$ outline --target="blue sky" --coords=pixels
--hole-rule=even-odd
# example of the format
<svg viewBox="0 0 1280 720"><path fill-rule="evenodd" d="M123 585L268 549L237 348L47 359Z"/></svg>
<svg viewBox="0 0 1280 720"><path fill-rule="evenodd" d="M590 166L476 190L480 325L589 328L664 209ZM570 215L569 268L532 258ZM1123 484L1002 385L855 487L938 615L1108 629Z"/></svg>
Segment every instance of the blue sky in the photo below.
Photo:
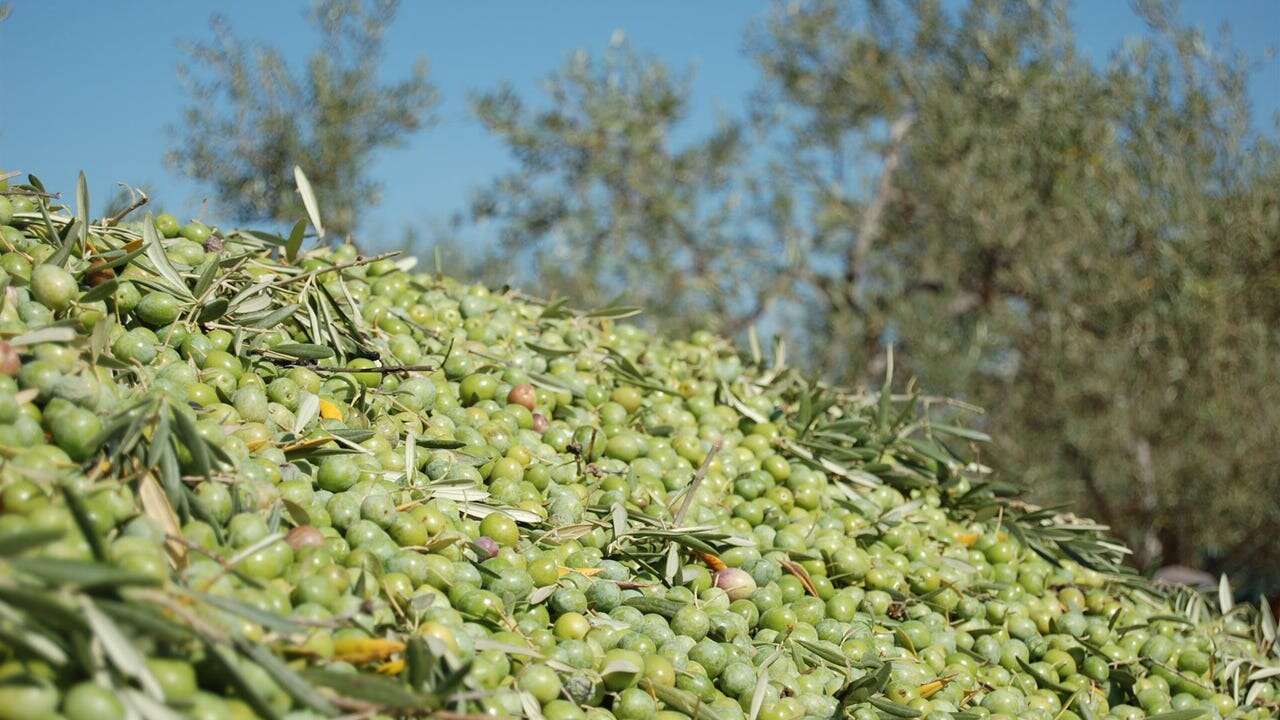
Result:
<svg viewBox="0 0 1280 720"><path fill-rule="evenodd" d="M768 0L648 0L628 3L585 0L479 2L407 0L389 37L386 65L389 76L400 75L420 54L428 55L441 97L440 124L377 158L372 171L385 188L383 202L365 222L365 237L396 238L407 222L427 227L463 208L472 190L511 166L508 155L468 114L467 94L510 81L526 96L539 96L539 82L576 48L604 48L615 30L622 29L637 50L655 55L674 67L695 70L690 131L709 129L719 114L736 112L757 81L755 67L743 54L744 30L767 12ZM176 121L185 100L174 70L179 57L178 40L205 33L210 13L220 11L242 37L269 42L299 63L313 47L314 35L304 23L305 0L121 1L12 0L12 16L0 25L0 168L37 173L49 188L72 192L77 171L85 170L98 201L111 197L117 180L161 188L160 205L188 217L201 214L202 189L165 168L161 157L169 140L165 130ZM1183 0L1182 16L1211 35L1228 22L1236 45L1264 65L1251 90L1257 110L1266 117L1280 110L1280 63L1265 57L1269 45L1280 42L1280 0ZM1124 0L1076 0L1073 15L1081 48L1101 61L1126 37L1143 29Z"/></svg>

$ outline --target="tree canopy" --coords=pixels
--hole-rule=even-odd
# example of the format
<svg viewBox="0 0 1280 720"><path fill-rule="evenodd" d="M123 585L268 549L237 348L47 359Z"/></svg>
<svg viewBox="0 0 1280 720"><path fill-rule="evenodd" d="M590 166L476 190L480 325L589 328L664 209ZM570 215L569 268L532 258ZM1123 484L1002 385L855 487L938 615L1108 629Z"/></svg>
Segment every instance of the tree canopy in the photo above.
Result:
<svg viewBox="0 0 1280 720"><path fill-rule="evenodd" d="M671 70L624 47L574 58L550 79L548 96L537 110L507 87L476 100L477 115L508 145L519 167L478 195L472 214L498 225L504 253L528 253L527 268L545 291L602 297L625 290L670 325L703 326L741 336L748 325L787 337L803 361L833 381L877 384L889 349L922 387L989 407L985 422L1002 441L991 461L1050 501L1070 501L1131 534L1140 562L1206 563L1224 570L1280 566L1276 547L1258 537L1280 524L1280 509L1256 499L1280 492L1280 364L1280 209L1274 191L1280 171L1274 128L1261 131L1247 101L1248 60L1178 25L1164 4L1139 4L1152 29L1101 66L1080 55L1063 4L973 0L956 13L928 0L781 3L747 41L762 78L751 106L706 137L673 142L690 98Z"/></svg>
<svg viewBox="0 0 1280 720"><path fill-rule="evenodd" d="M222 17L212 19L210 39L185 44L189 60L178 68L191 98L166 159L171 166L209 187L220 210L236 220L291 222L303 217L302 203L294 188L292 168L300 165L315 189L325 200L325 226L339 236L351 234L358 222L357 208L378 203L378 185L369 176L370 163L379 150L400 146L407 136L432 123L438 94L428 78L427 60L421 57L406 78L386 83L378 75L387 30L396 16L396 0L316 0L309 16L321 39L303 69L291 68L278 48L240 41Z"/></svg>

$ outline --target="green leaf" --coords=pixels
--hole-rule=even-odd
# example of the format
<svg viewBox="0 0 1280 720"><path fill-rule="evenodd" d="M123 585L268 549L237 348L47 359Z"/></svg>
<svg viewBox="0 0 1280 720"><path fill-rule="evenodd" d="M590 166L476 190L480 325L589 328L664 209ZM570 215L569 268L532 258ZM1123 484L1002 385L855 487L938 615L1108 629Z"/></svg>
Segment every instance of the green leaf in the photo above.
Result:
<svg viewBox="0 0 1280 720"><path fill-rule="evenodd" d="M371 703L390 709L422 708L430 706L430 699L412 690L400 682L386 677L345 673L324 670L310 669L303 671L302 676L313 684L329 688L346 697Z"/></svg>
<svg viewBox="0 0 1280 720"><path fill-rule="evenodd" d="M88 543L96 559L100 561L107 561L107 552L102 538L95 528L87 507L81 496L67 485L63 485L62 490L64 497L78 527Z"/></svg>
<svg viewBox="0 0 1280 720"><path fill-rule="evenodd" d="M293 434L300 436L304 429L314 420L319 417L320 407L320 398L313 393L308 392L303 395L301 400L298 405L298 409L294 419L294 423L292 429Z"/></svg>
<svg viewBox="0 0 1280 720"><path fill-rule="evenodd" d="M544 307L540 314L540 319L550 320L567 318L570 314L567 309L567 299L561 298L551 302Z"/></svg>
<svg viewBox="0 0 1280 720"><path fill-rule="evenodd" d="M286 498L281 498L281 502L284 508L288 513L290 517L296 525L311 525L311 517L307 510L297 503Z"/></svg>
<svg viewBox="0 0 1280 720"><path fill-rule="evenodd" d="M757 720L769 685L770 677L767 672L772 663L780 656L782 650L777 650L762 662L758 671L757 682L753 692L748 714L748 720Z"/></svg>
<svg viewBox="0 0 1280 720"><path fill-rule="evenodd" d="M202 264L199 276L196 283L193 294L198 298L203 297L206 292L213 284L221 267L216 257L211 256Z"/></svg>
<svg viewBox="0 0 1280 720"><path fill-rule="evenodd" d="M146 244L145 253L154 266L157 273L165 280L167 285L172 286L170 291L188 300L193 298L185 282L171 263L165 252L159 231L155 227L153 216L149 213L144 217L143 228L144 240Z"/></svg>
<svg viewBox="0 0 1280 720"><path fill-rule="evenodd" d="M227 675L243 700L260 716L269 720L280 720L281 716L275 709L273 705L262 696L255 687L244 675L238 666L238 661L234 653L225 646L206 641L209 657L220 666Z"/></svg>
<svg viewBox="0 0 1280 720"><path fill-rule="evenodd" d="M197 473L208 477L210 473L210 461L207 447L204 439L200 434L194 422L184 409L173 406L172 415L177 433L179 438L190 454Z"/></svg>
<svg viewBox="0 0 1280 720"><path fill-rule="evenodd" d="M585 313L583 317L601 319L621 319L636 316L642 313L642 308L631 306L610 306L589 311Z"/></svg>
<svg viewBox="0 0 1280 720"><path fill-rule="evenodd" d="M277 684L298 703L328 717L336 716L338 711L324 696L316 692L308 682L267 648L260 644L238 639L236 644L240 651L251 658L274 679Z"/></svg>
<svg viewBox="0 0 1280 720"><path fill-rule="evenodd" d="M187 626L169 620L159 607L148 603L99 599L96 603L100 609L119 623L123 623L144 634L165 642L183 642L196 638L194 632Z"/></svg>
<svg viewBox="0 0 1280 720"><path fill-rule="evenodd" d="M466 443L459 441L420 437L416 439L416 444L420 447L431 449L451 450L465 447Z"/></svg>
<svg viewBox="0 0 1280 720"><path fill-rule="evenodd" d="M285 254L286 260L290 263L295 262L300 247L304 238L307 220L300 220L295 223L285 244Z"/></svg>
<svg viewBox="0 0 1280 720"><path fill-rule="evenodd" d="M323 345L307 343L287 343L273 346L269 348L274 352L298 359L315 360L331 358L335 356L335 351L331 348Z"/></svg>
<svg viewBox="0 0 1280 720"><path fill-rule="evenodd" d="M300 166L294 165L294 175L297 188L312 224L316 229L318 237L323 238L326 234L320 218L319 206L312 187L309 181Z"/></svg>
<svg viewBox="0 0 1280 720"><path fill-rule="evenodd" d="M86 291L80 298L80 303L90 303L105 299L113 294L119 286L119 282L116 278L111 278Z"/></svg>
<svg viewBox="0 0 1280 720"><path fill-rule="evenodd" d="M1147 716L1147 720L1193 720L1206 714L1208 710L1204 708L1192 708L1188 709L1166 712Z"/></svg>
<svg viewBox="0 0 1280 720"><path fill-rule="evenodd" d="M197 591L190 591L191 596L203 602L225 611L282 634L297 634L305 632L310 628L283 616L270 612L231 598Z"/></svg>
<svg viewBox="0 0 1280 720"><path fill-rule="evenodd" d="M145 245L135 250L127 252L123 250L115 250L100 254L94 257L104 260L102 264L88 266L81 275L86 274L91 271L96 272L100 272L122 266L127 264L145 252Z"/></svg>
<svg viewBox="0 0 1280 720"><path fill-rule="evenodd" d="M50 637L28 627L0 625L0 642L11 648L17 649L23 654L42 659L57 668L66 665L69 659L66 651L63 646Z"/></svg>
<svg viewBox="0 0 1280 720"><path fill-rule="evenodd" d="M223 298L217 298L202 307L198 315L198 321L204 323L211 322L221 317L226 313L229 303L227 299Z"/></svg>
<svg viewBox="0 0 1280 720"><path fill-rule="evenodd" d="M103 563L48 557L24 558L13 558L9 562L14 569L33 576L51 584L89 589L126 586L132 585L149 586L158 584L159 580L155 577L117 568Z"/></svg>
<svg viewBox="0 0 1280 720"><path fill-rule="evenodd" d="M554 348L542 345L529 341L525 341L524 345L530 349L543 355L554 358L574 355L577 351L573 349Z"/></svg>
<svg viewBox="0 0 1280 720"><path fill-rule="evenodd" d="M61 240L58 250L45 262L61 267L65 265L71 253L71 232L66 233L66 237L62 237L57 231L50 217L46 200L42 196L39 200L39 208L47 231L51 240Z"/></svg>
<svg viewBox="0 0 1280 720"><path fill-rule="evenodd" d="M339 428L330 430L331 434L353 443L362 443L374 436L374 432L366 429L352 428Z"/></svg>
<svg viewBox="0 0 1280 720"><path fill-rule="evenodd" d="M259 230L238 230L236 234L248 237L266 244L276 246L283 246L287 243L286 239L273 233Z"/></svg>
<svg viewBox="0 0 1280 720"><path fill-rule="evenodd" d="M651 692L665 705L691 718L703 720L722 720L723 716L719 710L703 702L691 692L677 688L653 683L646 681L643 687Z"/></svg>
<svg viewBox="0 0 1280 720"><path fill-rule="evenodd" d="M601 669L600 674L606 677L616 673L631 674L635 674L639 673L643 670L642 666L624 657L619 657L609 662Z"/></svg>
<svg viewBox="0 0 1280 720"><path fill-rule="evenodd" d="M301 306L296 304L287 304L259 318L246 322L250 327L259 328L272 328L278 325L290 317L298 311Z"/></svg>
<svg viewBox="0 0 1280 720"><path fill-rule="evenodd" d="M22 610L32 617L50 626L77 632L89 629L81 614L66 605L62 601L51 596L47 590L0 585L0 601Z"/></svg>
<svg viewBox="0 0 1280 720"><path fill-rule="evenodd" d="M19 335L9 340L10 346L14 348L46 343L63 343L73 341L77 336L75 329L64 325L57 325L37 329Z"/></svg>
<svg viewBox="0 0 1280 720"><path fill-rule="evenodd" d="M418 689L428 680L434 665L428 645L422 637L416 635L409 638L406 648L405 657L408 682L411 688Z"/></svg>
<svg viewBox="0 0 1280 720"><path fill-rule="evenodd" d="M33 530L25 530L11 531L0 534L0 557L11 557L35 548L47 545L61 538L65 533L60 529L35 529Z"/></svg>
<svg viewBox="0 0 1280 720"><path fill-rule="evenodd" d="M871 697L868 702L878 709L894 717L907 719L920 717L923 713L911 707L894 702L885 698L875 697Z"/></svg>
<svg viewBox="0 0 1280 720"><path fill-rule="evenodd" d="M988 434L978 431L953 425L941 424L930 424L929 427L933 431L966 439L978 442L990 442L992 439Z"/></svg>
<svg viewBox="0 0 1280 720"><path fill-rule="evenodd" d="M120 673L137 681L142 689L152 698L163 701L164 697L162 688L146 664L144 655L106 614L99 609L91 599L83 597L80 602L87 622L112 664Z"/></svg>
<svg viewBox="0 0 1280 720"><path fill-rule="evenodd" d="M183 716L170 708L162 702L156 700L139 691L132 688L124 688L120 695L125 704L144 720L182 720Z"/></svg>

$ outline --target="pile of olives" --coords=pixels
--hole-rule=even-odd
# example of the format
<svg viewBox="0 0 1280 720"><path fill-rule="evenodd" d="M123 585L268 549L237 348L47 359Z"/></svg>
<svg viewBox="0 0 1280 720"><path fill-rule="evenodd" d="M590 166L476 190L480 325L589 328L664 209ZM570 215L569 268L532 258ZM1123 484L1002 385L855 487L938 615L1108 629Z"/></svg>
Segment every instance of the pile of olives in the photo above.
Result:
<svg viewBox="0 0 1280 720"><path fill-rule="evenodd" d="M914 403L813 384L795 370L740 356L728 341L704 332L670 340L625 321L627 307L585 311L421 272L402 256L364 256L350 243L293 254L272 234L228 231L163 215L119 226L76 227L74 214L31 185L0 192L0 719L396 717L454 713L570 720L738 720L1270 718L1280 707L1280 666L1273 619L1259 608L1151 585L1098 559L1118 547L1080 521L1027 509L986 488L986 470L964 457L966 439L942 436ZM1066 535L1085 538L1097 552L1077 552Z"/></svg>

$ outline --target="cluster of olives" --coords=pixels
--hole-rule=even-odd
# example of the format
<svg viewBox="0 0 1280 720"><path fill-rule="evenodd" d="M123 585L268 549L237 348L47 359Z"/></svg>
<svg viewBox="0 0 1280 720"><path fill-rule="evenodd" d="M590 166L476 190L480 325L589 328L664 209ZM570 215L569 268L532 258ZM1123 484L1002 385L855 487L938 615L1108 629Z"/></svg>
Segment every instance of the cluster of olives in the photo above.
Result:
<svg viewBox="0 0 1280 720"><path fill-rule="evenodd" d="M1243 685L1224 681L1231 657L1246 676L1277 661L1264 655L1245 610L1193 624L1156 592L1062 558L1046 559L993 517L956 508L971 483L865 487L794 451L799 405L793 384L763 382L725 340L700 332L685 340L663 339L635 325L573 313L409 269L395 258L363 259L352 245L317 249L288 264L258 238L155 217L165 260L188 287L177 289L146 253L103 272L103 261L135 250L138 228L94 229L91 244L55 265L57 249L30 193L0 195L0 538L43 528L64 533L32 554L91 562L99 539L108 563L171 589L235 601L202 609L201 620L277 654L293 668L405 678L405 641L424 638L440 663L465 670L457 708L500 716L540 714L548 720L830 720L841 718L1137 719L1193 708L1207 718L1272 718L1280 698L1274 675ZM198 643L140 635L147 668L173 709L195 719L314 716L260 664L238 659L238 684ZM119 673L51 663L6 634L0 640L0 720L126 718ZM167 473L180 487L166 487L176 527L141 496ZM189 425L200 440L174 439L176 468L149 447ZM892 442L866 462L872 469L896 467ZM852 401L842 410L855 419L877 411ZM264 617L284 618L302 629L284 634ZM84 500L81 519L66 502L67 489ZM0 561L0 584L19 576ZM221 315L206 312L219 298L228 301ZM246 702L245 685L268 705Z"/></svg>

